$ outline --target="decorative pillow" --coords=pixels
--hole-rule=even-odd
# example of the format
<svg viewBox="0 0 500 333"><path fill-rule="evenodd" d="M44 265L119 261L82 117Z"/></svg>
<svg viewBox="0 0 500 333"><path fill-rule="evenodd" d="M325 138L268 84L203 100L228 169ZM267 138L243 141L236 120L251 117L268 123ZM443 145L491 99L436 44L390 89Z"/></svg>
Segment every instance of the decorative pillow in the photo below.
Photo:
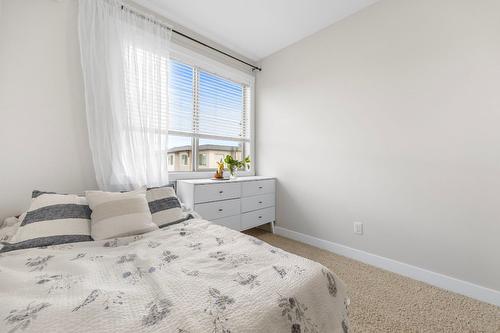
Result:
<svg viewBox="0 0 500 333"><path fill-rule="evenodd" d="M146 189L142 188L135 191L122 193L116 192L87 191L86 196L92 211L91 220L91 235L96 240L127 236L140 234L158 229L157 225L153 223L151 214L146 197Z"/></svg>
<svg viewBox="0 0 500 333"><path fill-rule="evenodd" d="M22 220L16 233L11 241L16 243L4 244L0 252L5 252L13 250L75 242L92 241L90 234L90 209L85 198L71 194L59 194L37 191L33 191L31 205L28 211Z"/></svg>
<svg viewBox="0 0 500 333"><path fill-rule="evenodd" d="M182 222L191 218L193 216L184 212L174 190L172 185L166 185L168 186L148 188L146 192L146 198L148 202L149 208L152 215L153 222L161 228L170 225Z"/></svg>

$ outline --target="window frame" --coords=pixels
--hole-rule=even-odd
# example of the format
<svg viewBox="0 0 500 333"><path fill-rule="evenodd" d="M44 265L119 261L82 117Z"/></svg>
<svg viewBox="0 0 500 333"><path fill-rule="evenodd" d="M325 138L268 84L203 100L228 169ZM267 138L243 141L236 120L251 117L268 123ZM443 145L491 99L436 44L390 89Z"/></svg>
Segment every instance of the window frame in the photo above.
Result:
<svg viewBox="0 0 500 333"><path fill-rule="evenodd" d="M168 130L168 135L183 136L191 138L192 144L192 171L169 171L169 179L173 181L181 179L196 178L211 178L216 169L204 169L198 172L198 156L199 152L198 148L199 138L208 139L232 141L243 143L242 156L250 156L251 162L250 170L241 170L237 173L242 176L251 176L255 175L255 94L255 77L251 74L229 66L209 58L177 44L173 43L169 58L193 67L198 71L204 71L234 82L240 84L248 86L250 95L248 113L247 117L248 125L249 139L243 139L239 140L222 136L199 134L195 134L187 132ZM247 143L251 146L247 149Z"/></svg>

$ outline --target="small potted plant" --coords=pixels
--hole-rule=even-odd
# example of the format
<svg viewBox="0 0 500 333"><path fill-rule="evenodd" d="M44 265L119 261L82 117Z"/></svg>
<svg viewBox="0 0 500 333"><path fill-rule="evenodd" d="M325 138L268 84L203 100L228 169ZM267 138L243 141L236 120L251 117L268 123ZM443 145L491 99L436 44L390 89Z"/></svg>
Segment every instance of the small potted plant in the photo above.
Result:
<svg viewBox="0 0 500 333"><path fill-rule="evenodd" d="M235 159L230 155L226 155L225 159L224 157L224 162L227 166L230 172L230 174L232 179L236 178L236 171L239 169L248 169L250 166L251 161L249 156L245 157L244 159L240 161Z"/></svg>

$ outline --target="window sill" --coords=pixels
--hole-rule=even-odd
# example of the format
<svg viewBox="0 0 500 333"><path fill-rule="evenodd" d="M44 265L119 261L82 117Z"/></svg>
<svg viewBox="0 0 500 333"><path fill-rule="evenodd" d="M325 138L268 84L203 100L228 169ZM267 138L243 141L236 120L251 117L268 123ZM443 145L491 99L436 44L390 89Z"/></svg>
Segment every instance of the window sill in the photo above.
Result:
<svg viewBox="0 0 500 333"><path fill-rule="evenodd" d="M175 181L185 179L198 179L211 178L214 176L215 170L214 171L210 171L190 172L169 172L169 181ZM240 172L237 172L237 176L242 176L240 177L249 176L255 176L255 172L252 168L252 170Z"/></svg>

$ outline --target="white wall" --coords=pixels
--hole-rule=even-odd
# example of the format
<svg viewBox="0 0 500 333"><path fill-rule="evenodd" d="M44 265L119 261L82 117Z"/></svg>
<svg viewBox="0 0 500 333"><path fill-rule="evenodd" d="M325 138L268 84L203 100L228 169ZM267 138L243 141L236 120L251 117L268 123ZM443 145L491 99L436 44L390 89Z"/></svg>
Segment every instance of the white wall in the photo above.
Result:
<svg viewBox="0 0 500 333"><path fill-rule="evenodd" d="M263 70L257 77L257 170L259 174L277 176L279 180L277 218L279 226L390 258L500 291L500 37L500 2L495 0L472 1L468 0L385 0L265 59L262 64ZM353 221L365 222L365 234L361 237L353 234Z"/></svg>
<svg viewBox="0 0 500 333"><path fill-rule="evenodd" d="M28 207L31 191L37 189L67 192L77 192L96 187L88 141L76 22L77 16L76 1L30 0L4 0L0 20L0 218L20 213Z"/></svg>

